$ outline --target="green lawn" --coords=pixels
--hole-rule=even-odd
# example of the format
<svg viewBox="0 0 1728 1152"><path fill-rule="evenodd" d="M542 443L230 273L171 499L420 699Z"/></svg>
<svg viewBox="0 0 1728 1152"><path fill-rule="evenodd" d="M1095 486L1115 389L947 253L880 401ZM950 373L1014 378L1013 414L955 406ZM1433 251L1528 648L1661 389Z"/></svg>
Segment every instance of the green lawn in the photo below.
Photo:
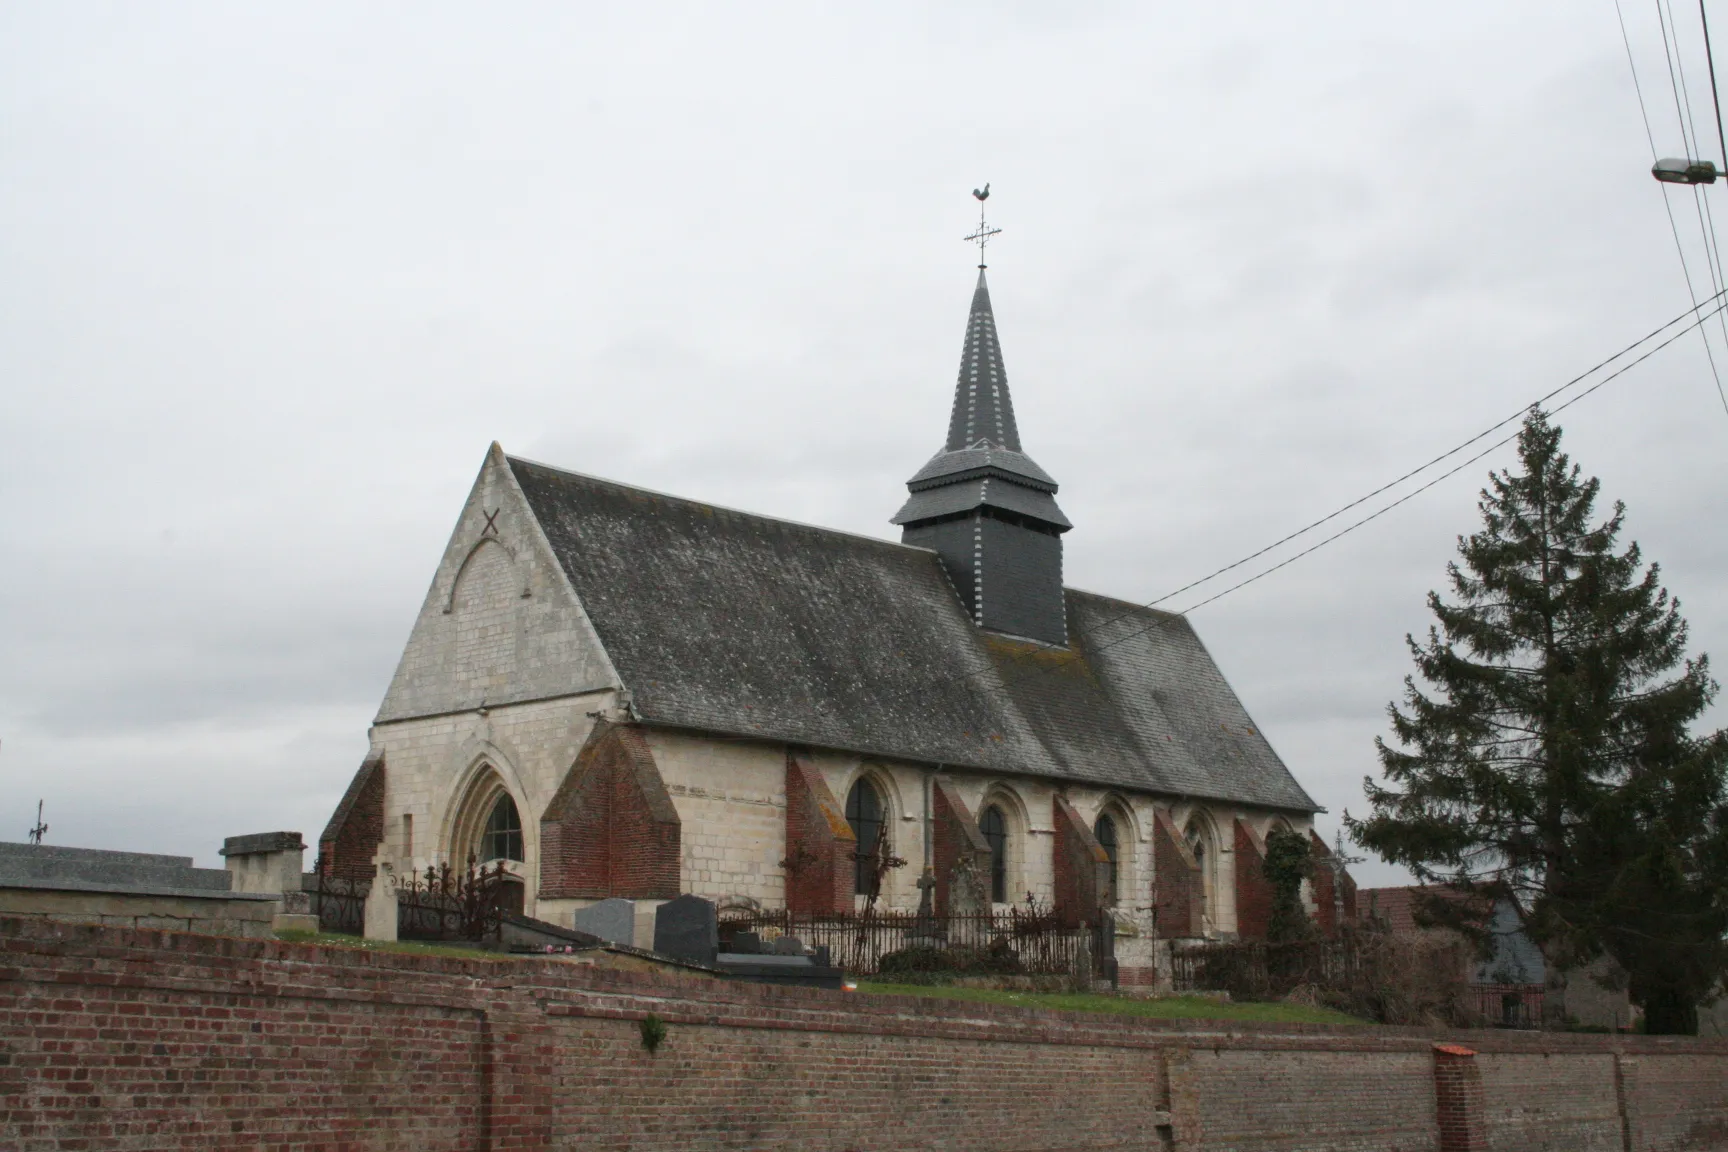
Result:
<svg viewBox="0 0 1728 1152"><path fill-rule="evenodd" d="M925 985L902 985L860 980L859 992L929 997L1069 1011L1096 1012L1145 1017L1255 1021L1281 1023L1315 1023L1365 1025L1369 1022L1330 1009L1283 1003L1223 1002L1201 997L1177 997L1149 999L1080 993L1042 993Z"/></svg>

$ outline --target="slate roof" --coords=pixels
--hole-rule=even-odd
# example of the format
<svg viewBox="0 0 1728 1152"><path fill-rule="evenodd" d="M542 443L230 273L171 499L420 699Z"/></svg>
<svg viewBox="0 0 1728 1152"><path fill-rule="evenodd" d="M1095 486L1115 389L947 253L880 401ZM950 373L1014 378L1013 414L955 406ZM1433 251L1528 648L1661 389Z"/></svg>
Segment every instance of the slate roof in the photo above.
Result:
<svg viewBox="0 0 1728 1152"><path fill-rule="evenodd" d="M971 623L932 551L701 504L511 458L514 474L644 722L845 750L878 756L1303 811L1317 808L1260 733L1185 619L1090 593L1066 590L1072 647L1061 649L981 631Z"/></svg>
<svg viewBox="0 0 1728 1152"><path fill-rule="evenodd" d="M903 525L966 512L984 504L1037 519L1061 532L1073 527L1053 499L1059 485L1022 450L985 274L981 268L971 305L947 439L943 447L907 482L911 495L890 522Z"/></svg>

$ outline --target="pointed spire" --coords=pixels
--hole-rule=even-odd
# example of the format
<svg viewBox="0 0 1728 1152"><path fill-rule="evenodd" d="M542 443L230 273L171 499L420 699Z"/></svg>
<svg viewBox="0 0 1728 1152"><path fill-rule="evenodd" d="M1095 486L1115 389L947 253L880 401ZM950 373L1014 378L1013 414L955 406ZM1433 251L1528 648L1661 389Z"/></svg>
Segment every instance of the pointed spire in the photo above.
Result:
<svg viewBox="0 0 1728 1152"><path fill-rule="evenodd" d="M985 274L980 268L966 331L949 430L944 450L955 451L973 447L995 447L1020 452L1020 444Z"/></svg>
<svg viewBox="0 0 1728 1152"><path fill-rule="evenodd" d="M1064 592L1061 577L1061 535L1072 526L1055 502L1056 482L1022 451L986 280L981 267L972 302L947 439L942 449L908 481L909 497L891 522L901 525L903 542L935 550L974 623L985 629L1057 645L1067 644Z"/></svg>

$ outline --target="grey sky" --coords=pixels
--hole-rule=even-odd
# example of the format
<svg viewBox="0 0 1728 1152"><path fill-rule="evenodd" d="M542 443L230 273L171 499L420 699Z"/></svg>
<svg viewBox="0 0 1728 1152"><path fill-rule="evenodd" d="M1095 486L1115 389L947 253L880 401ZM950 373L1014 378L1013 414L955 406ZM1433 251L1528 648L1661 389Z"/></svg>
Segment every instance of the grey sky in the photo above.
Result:
<svg viewBox="0 0 1728 1152"><path fill-rule="evenodd" d="M485 446L722 504L891 538L904 481L942 442L972 278L970 188L992 181L992 293L1026 449L1061 482L1070 584L1145 601L1246 553L1500 419L1688 305L1611 3L865 6L80 5L0 3L0 838L19 839L44 797L55 843L186 852L210 861L223 836L280 827L315 835L367 746L365 731ZM1472 531L1486 460L1349 538L1195 614L1195 625L1298 778L1334 813L1363 807L1359 785L1408 661L1402 647L1460 532ZM1697 649L1728 653L1728 418L1693 335L1563 415L1572 454L1630 509L1630 528L1685 604ZM1652 11L1628 16L1662 153L1683 151ZM1672 198L1700 285L1704 260L1690 192ZM1700 55L1687 60L1700 116L1708 105Z"/></svg>

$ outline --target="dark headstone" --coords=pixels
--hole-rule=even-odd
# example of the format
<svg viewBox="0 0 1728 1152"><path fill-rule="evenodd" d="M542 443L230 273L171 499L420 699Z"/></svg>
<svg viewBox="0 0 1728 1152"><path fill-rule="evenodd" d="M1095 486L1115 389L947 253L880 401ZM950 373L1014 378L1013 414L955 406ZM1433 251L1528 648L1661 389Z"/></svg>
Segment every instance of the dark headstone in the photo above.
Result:
<svg viewBox="0 0 1728 1152"><path fill-rule="evenodd" d="M740 931L734 934L731 941L730 951L737 954L759 954L763 948L759 933Z"/></svg>
<svg viewBox="0 0 1728 1152"><path fill-rule="evenodd" d="M656 914L654 941L654 951L663 955L703 965L712 965L718 952L718 930L716 908L712 902L693 895L684 895L669 901L659 907Z"/></svg>
<svg viewBox="0 0 1728 1152"><path fill-rule="evenodd" d="M815 947L812 963L818 967L827 968L832 965L831 951L830 946L824 945Z"/></svg>
<svg viewBox="0 0 1728 1152"><path fill-rule="evenodd" d="M609 942L628 946L634 944L634 901L616 898L610 898L574 912L573 925L576 930L587 933Z"/></svg>

